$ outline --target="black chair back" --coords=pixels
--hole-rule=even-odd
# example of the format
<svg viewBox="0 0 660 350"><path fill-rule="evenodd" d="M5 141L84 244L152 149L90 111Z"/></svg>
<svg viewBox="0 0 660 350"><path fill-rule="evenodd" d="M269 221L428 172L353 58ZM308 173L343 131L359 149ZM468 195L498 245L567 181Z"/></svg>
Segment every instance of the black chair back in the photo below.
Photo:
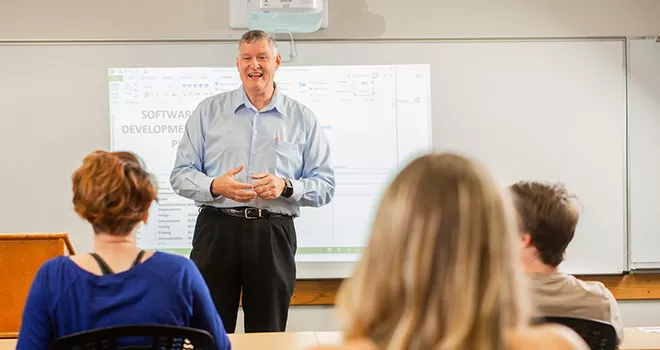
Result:
<svg viewBox="0 0 660 350"><path fill-rule="evenodd" d="M572 329L583 338L592 350L615 350L617 347L617 336L615 328L609 323L597 320L569 317L544 317L534 321L538 324L543 323L555 323L564 325Z"/></svg>
<svg viewBox="0 0 660 350"><path fill-rule="evenodd" d="M123 325L91 330L68 335L58 338L49 345L49 350L108 350L127 349L190 350L210 350L215 349L215 342L211 334L203 330L186 327L163 325ZM121 339L135 338L151 340L150 345L121 347Z"/></svg>

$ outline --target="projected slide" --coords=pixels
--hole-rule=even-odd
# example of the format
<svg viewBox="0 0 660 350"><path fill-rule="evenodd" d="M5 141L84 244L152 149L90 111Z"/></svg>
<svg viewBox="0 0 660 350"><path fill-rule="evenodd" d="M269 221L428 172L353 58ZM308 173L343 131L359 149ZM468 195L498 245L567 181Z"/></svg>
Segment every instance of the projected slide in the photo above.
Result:
<svg viewBox="0 0 660 350"><path fill-rule="evenodd" d="M356 261L364 247L380 196L398 170L415 157L431 150L430 65L379 65L375 66L306 66L280 67L275 78L283 93L310 107L317 116L331 145L336 175L336 188L334 200L323 208L302 208L300 217L295 220L298 237L297 261ZM144 160L149 171L155 175L159 188L159 202L152 206L149 223L138 231L138 245L144 249L154 249L189 255L198 210L193 202L174 193L169 183L169 176L187 119L200 101L210 96L238 88L241 82L235 67L217 68L113 68L109 70L109 87L111 134L111 149L135 152Z"/></svg>

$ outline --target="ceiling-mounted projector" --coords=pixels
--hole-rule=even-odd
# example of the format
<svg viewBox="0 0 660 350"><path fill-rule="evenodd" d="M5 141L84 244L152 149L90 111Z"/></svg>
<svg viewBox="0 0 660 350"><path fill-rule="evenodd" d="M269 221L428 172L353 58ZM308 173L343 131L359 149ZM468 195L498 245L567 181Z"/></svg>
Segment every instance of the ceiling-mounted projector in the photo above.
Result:
<svg viewBox="0 0 660 350"><path fill-rule="evenodd" d="M253 30L256 29L263 30L272 33L311 33L327 26L327 0L243 0L243 6L247 19L247 23L240 23L240 19L241 13L239 0L232 0L230 3L230 22L232 28L246 27Z"/></svg>
<svg viewBox="0 0 660 350"><path fill-rule="evenodd" d="M279 13L320 13L323 9L323 4L322 0L248 0L248 11L255 13L272 13L270 12Z"/></svg>

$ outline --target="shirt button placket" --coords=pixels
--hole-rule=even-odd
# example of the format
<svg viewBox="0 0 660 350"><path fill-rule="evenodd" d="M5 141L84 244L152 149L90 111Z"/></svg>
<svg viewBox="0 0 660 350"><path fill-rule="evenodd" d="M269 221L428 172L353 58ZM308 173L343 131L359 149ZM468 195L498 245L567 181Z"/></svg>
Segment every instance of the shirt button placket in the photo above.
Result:
<svg viewBox="0 0 660 350"><path fill-rule="evenodd" d="M248 176L254 173L253 170L256 146L257 136L257 126L259 114L259 112L256 112L253 117L252 126L252 138L251 143L249 160L248 169Z"/></svg>

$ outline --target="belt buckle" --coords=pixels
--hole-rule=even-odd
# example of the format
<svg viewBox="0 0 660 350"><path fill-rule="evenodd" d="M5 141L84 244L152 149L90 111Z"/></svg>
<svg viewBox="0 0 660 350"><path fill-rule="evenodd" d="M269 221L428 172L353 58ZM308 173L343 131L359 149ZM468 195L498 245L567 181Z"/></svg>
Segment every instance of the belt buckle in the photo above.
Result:
<svg viewBox="0 0 660 350"><path fill-rule="evenodd" d="M244 217L247 219L258 219L262 217L262 210L259 208L246 208L244 211ZM256 212L257 216L251 216L249 213L252 212Z"/></svg>

